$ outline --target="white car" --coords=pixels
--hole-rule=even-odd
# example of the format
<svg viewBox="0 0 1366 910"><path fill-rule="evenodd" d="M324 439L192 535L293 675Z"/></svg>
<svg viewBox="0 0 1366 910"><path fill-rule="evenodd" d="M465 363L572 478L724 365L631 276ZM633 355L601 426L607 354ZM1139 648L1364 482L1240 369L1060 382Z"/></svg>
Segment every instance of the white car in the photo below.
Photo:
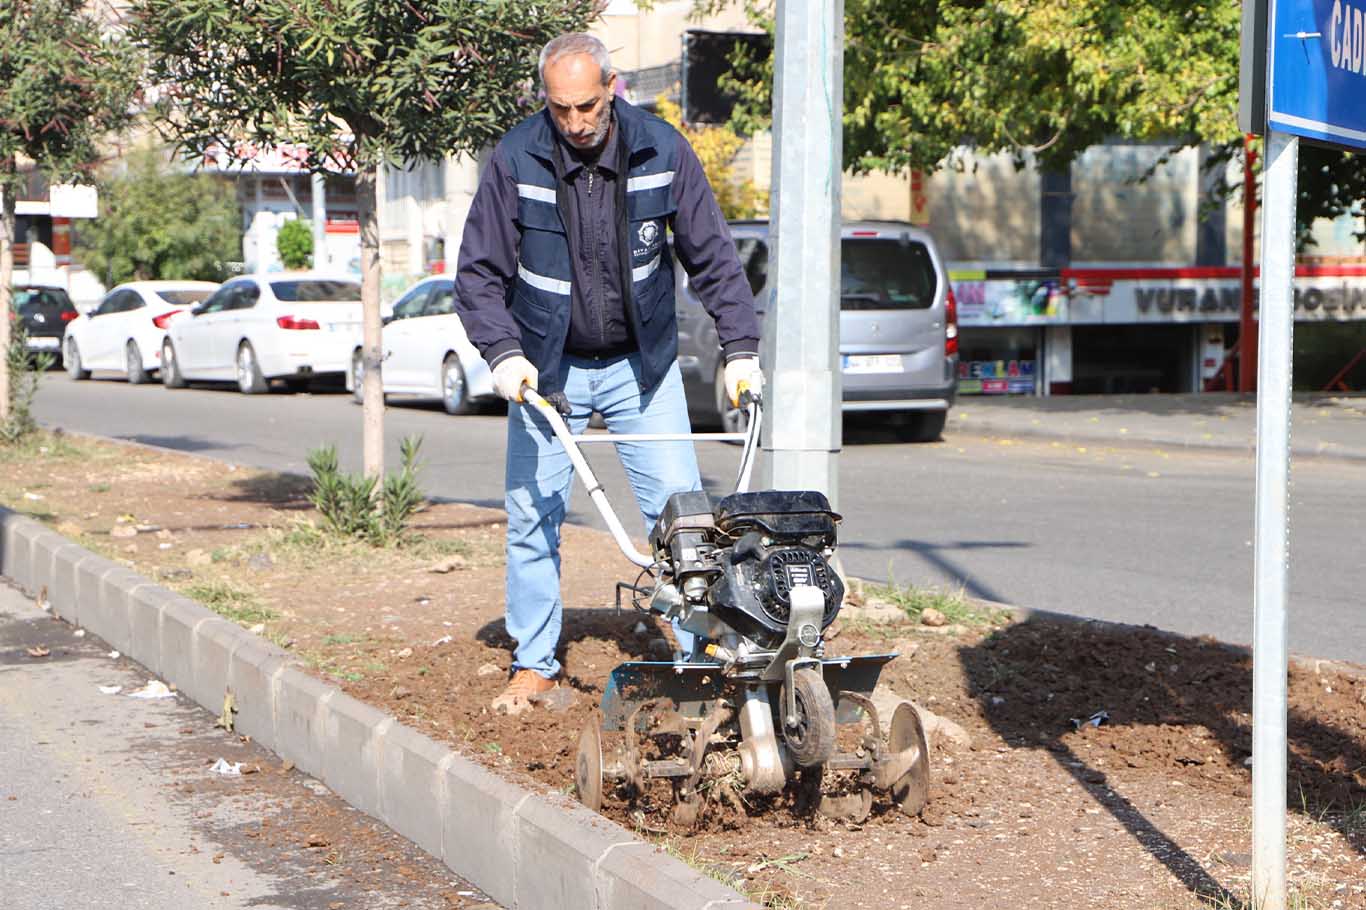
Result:
<svg viewBox="0 0 1366 910"><path fill-rule="evenodd" d="M455 312L453 279L437 276L423 280L413 287L395 304L382 329L383 387L385 393L440 399L449 414L471 413L480 401L495 396L491 372L477 350L469 341L459 317ZM358 342L352 351L347 385L357 402L361 401L364 371L360 347Z"/></svg>
<svg viewBox="0 0 1366 910"><path fill-rule="evenodd" d="M206 301L170 323L162 350L162 380L168 388L180 388L192 381L235 381L240 391L249 395L267 392L271 379L283 379L292 387L329 375L340 377L347 373L350 351L361 324L361 285L356 279L327 274L286 272L247 275L228 281Z"/></svg>
<svg viewBox="0 0 1366 910"><path fill-rule="evenodd" d="M216 283L203 281L135 281L115 286L90 313L78 316L68 324L63 345L63 358L68 374L75 380L88 379L92 370L109 370L124 373L131 384L146 383L161 366L162 344L170 321L206 299L220 286Z"/></svg>

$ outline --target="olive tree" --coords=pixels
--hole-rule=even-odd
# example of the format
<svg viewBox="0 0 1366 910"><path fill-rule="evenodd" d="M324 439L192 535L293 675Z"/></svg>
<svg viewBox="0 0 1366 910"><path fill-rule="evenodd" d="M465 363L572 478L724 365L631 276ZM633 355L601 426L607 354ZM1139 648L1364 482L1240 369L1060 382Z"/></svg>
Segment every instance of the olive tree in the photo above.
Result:
<svg viewBox="0 0 1366 910"><path fill-rule="evenodd" d="M383 474L383 400L381 378L380 268L376 205L378 167L463 153L472 155L495 141L535 103L534 67L540 46L557 34L581 29L597 12L596 0L247 0L133 0L131 34L149 52L153 84L158 87L161 121L170 136L188 156L217 155L244 161L257 149L292 143L307 148L307 167L314 172L353 170L356 175L362 270L364 396L364 465L367 475Z"/></svg>
<svg viewBox="0 0 1366 910"><path fill-rule="evenodd" d="M103 137L127 124L138 81L138 60L116 30L90 13L82 0L0 0L0 199L0 314L11 310L17 196L26 179L20 166L31 167L52 183L91 182L98 157L97 146ZM10 371L0 368L0 421L8 420L10 410ZM0 362L10 345L10 319L0 315Z"/></svg>

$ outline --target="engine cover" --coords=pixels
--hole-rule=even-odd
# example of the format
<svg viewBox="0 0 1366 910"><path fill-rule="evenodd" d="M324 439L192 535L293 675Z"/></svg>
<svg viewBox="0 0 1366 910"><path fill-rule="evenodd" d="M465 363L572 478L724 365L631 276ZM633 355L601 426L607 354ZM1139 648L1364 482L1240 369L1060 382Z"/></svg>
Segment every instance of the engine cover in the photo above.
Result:
<svg viewBox="0 0 1366 910"><path fill-rule="evenodd" d="M825 603L822 626L829 626L837 614L844 594L842 582L821 553L810 549L797 547L785 547L771 550L764 559L760 573L764 587L759 599L761 607L769 617L785 626L790 618L792 588L799 585L812 585L824 593Z"/></svg>

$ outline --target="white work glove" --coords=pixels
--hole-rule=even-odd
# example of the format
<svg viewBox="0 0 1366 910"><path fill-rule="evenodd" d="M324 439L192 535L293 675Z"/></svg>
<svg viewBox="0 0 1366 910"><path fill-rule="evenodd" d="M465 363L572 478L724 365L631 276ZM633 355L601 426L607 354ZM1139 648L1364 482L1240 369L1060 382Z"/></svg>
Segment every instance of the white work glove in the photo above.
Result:
<svg viewBox="0 0 1366 910"><path fill-rule="evenodd" d="M723 374L726 395L732 405L738 407L741 392L747 389L756 396L761 395L763 386L763 376L757 356L743 356L728 361L725 365Z"/></svg>
<svg viewBox="0 0 1366 910"><path fill-rule="evenodd" d="M507 358L498 363L492 370L494 387L497 394L510 402L522 402L522 386L524 382L535 391L538 381L538 371L524 356L516 355Z"/></svg>

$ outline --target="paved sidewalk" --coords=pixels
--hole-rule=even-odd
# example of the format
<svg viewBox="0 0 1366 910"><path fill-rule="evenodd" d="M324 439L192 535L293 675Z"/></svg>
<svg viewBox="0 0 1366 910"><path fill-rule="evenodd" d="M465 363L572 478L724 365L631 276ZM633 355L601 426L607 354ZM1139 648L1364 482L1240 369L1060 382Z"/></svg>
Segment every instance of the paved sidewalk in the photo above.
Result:
<svg viewBox="0 0 1366 910"><path fill-rule="evenodd" d="M960 397L945 430L946 439L957 433L1055 438L1077 443L1203 448L1253 454L1256 441L1256 406L1255 397L1216 393L1199 395L1144 395L1020 397ZM1291 445L1293 457L1325 457L1366 461L1366 395L1332 395L1325 393L1304 393L1295 395L1291 421Z"/></svg>

